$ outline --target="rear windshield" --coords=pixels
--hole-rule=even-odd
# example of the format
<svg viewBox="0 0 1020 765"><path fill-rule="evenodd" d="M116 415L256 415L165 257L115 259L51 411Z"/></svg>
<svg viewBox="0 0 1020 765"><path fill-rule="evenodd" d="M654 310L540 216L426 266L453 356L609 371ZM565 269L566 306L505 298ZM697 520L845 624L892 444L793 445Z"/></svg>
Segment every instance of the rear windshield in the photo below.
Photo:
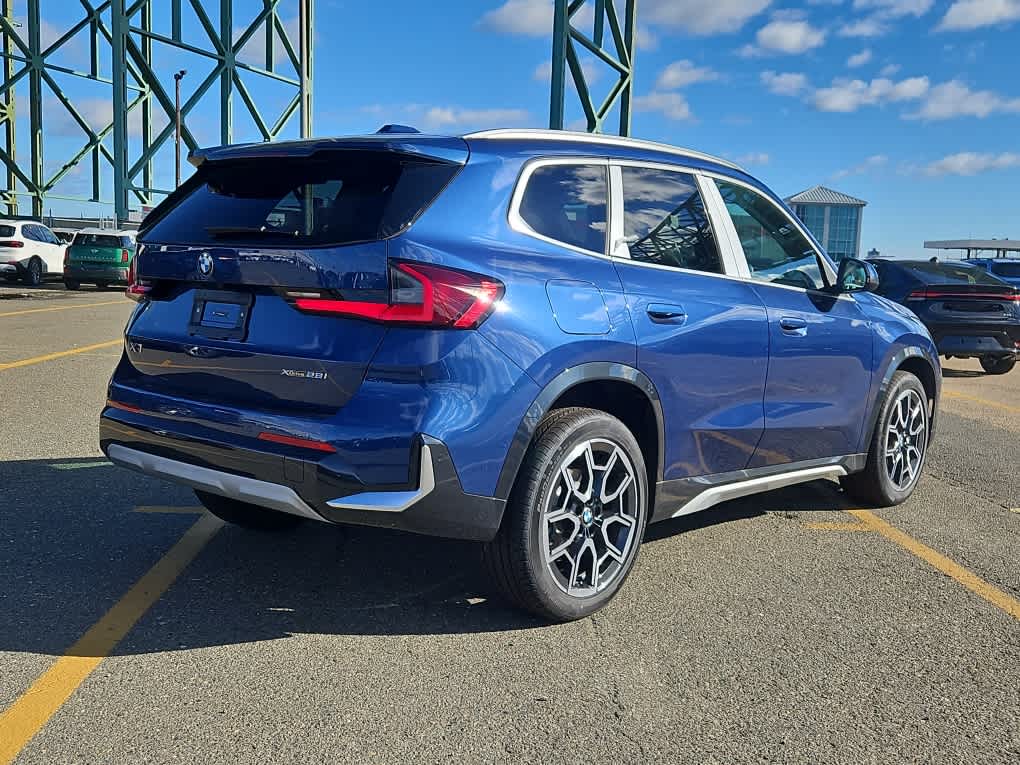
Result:
<svg viewBox="0 0 1020 765"><path fill-rule="evenodd" d="M88 246L92 247L119 248L124 246L123 242L121 237L113 235L92 234L78 233L73 241L74 245Z"/></svg>
<svg viewBox="0 0 1020 765"><path fill-rule="evenodd" d="M456 165L382 152L349 151L305 158L262 158L202 164L186 195L142 235L145 241L182 244L243 243L331 245L377 240L397 233L410 223L431 203L460 167Z"/></svg>
<svg viewBox="0 0 1020 765"><path fill-rule="evenodd" d="M15 227L8 225L0 225L0 237L11 237L15 235Z"/></svg>
<svg viewBox="0 0 1020 765"><path fill-rule="evenodd" d="M1020 278L1020 262L1014 263L995 263L991 265L991 271L996 275L1009 278Z"/></svg>
<svg viewBox="0 0 1020 765"><path fill-rule="evenodd" d="M965 285L969 284L1002 285L1000 280L983 269L967 265L959 265L940 263L913 263L904 267L921 281L930 284L958 284Z"/></svg>

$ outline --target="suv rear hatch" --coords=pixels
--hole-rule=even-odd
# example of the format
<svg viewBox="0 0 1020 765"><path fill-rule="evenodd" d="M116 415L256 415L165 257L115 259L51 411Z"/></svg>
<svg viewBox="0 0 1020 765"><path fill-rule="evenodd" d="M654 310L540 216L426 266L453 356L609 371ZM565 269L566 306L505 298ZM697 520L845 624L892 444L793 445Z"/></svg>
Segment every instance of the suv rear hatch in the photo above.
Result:
<svg viewBox="0 0 1020 765"><path fill-rule="evenodd" d="M197 173L152 213L142 226L130 292L146 302L128 328L126 359L116 380L142 389L188 399L277 412L331 413L344 405L356 391L386 330L384 324L322 310L322 305L385 306L389 300L394 266L387 261L387 239L405 230L429 206L468 158L467 144L460 139L422 136L389 136L226 147L192 155Z"/></svg>
<svg viewBox="0 0 1020 765"><path fill-rule="evenodd" d="M67 262L85 265L94 264L104 265L121 264L126 268L131 256L132 245L128 237L115 234L89 233L77 233L67 249Z"/></svg>

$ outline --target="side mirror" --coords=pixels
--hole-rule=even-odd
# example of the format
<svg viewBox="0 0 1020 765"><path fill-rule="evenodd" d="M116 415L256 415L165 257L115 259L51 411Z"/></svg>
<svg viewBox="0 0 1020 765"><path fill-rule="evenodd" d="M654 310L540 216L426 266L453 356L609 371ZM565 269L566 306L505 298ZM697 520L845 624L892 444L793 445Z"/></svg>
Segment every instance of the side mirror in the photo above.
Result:
<svg viewBox="0 0 1020 765"><path fill-rule="evenodd" d="M845 258L840 260L836 288L839 293L848 293L865 291L872 292L878 291L879 279L878 273L873 264L854 258Z"/></svg>

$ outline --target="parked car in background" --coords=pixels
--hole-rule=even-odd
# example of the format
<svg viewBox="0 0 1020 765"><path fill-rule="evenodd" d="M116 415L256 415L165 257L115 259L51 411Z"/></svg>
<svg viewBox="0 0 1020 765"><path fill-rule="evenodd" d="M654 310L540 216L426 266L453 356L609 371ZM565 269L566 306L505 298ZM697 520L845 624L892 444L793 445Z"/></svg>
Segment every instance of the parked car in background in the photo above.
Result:
<svg viewBox="0 0 1020 765"><path fill-rule="evenodd" d="M1020 287L1020 258L972 258L965 261L966 263L987 269L990 274L1011 284L1016 287Z"/></svg>
<svg viewBox="0 0 1020 765"><path fill-rule="evenodd" d="M31 221L0 219L0 273L7 282L15 282L19 280L30 286L38 286L48 276L59 275L62 271L62 263L64 252L64 246L51 230L43 224Z"/></svg>
<svg viewBox="0 0 1020 765"><path fill-rule="evenodd" d="M97 229L86 229L77 232L71 244L67 247L63 271L63 281L68 290L77 290L84 283L95 284L98 289L103 289L115 283L127 284L129 268L135 252L135 241L133 236L126 232Z"/></svg>
<svg viewBox="0 0 1020 765"><path fill-rule="evenodd" d="M112 377L100 425L100 446L114 463L192 487L209 511L240 526L279 531L304 519L378 526L479 541L493 582L511 601L554 621L580 618L604 606L622 586L638 555L646 524L699 511L729 499L819 478L839 478L854 500L872 506L902 503L918 483L936 419L941 377L935 345L916 315L871 293L878 281L873 265L850 258L835 266L779 196L734 164L692 151L632 139L555 131L490 131L453 138L406 131L367 136L216 148L192 153L197 172L144 220L128 293L141 302L126 325L123 355Z"/></svg>
<svg viewBox="0 0 1020 765"><path fill-rule="evenodd" d="M52 231L59 241L65 244L69 244L77 232L77 229L54 227Z"/></svg>
<svg viewBox="0 0 1020 765"><path fill-rule="evenodd" d="M977 358L985 371L990 374L1005 374L1013 368L1020 353L1020 288L991 274L983 267L972 262L872 259L879 274L879 293L910 308L926 325L937 345L939 353L949 358Z"/></svg>

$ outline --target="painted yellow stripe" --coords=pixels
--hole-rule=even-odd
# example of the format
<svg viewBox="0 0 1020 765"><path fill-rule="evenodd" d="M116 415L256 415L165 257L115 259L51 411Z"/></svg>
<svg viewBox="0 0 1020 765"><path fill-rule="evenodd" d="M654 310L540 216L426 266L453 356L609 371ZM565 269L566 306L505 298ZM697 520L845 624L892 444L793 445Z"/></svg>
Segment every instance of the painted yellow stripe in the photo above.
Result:
<svg viewBox="0 0 1020 765"><path fill-rule="evenodd" d="M943 390L942 395L951 399L955 399L967 401L997 408L1016 413L1020 413L1020 407L1013 406L990 400L959 393L952 391Z"/></svg>
<svg viewBox="0 0 1020 765"><path fill-rule="evenodd" d="M870 528L931 565L941 572L952 578L977 595L1020 621L1020 602L1008 594L988 583L942 554L925 545L867 510L850 510L848 512Z"/></svg>
<svg viewBox="0 0 1020 765"><path fill-rule="evenodd" d="M39 313L80 309L113 305L130 305L123 299L113 301L105 301L86 304L78 304L74 305L27 309L0 313L0 317L5 317Z"/></svg>
<svg viewBox="0 0 1020 765"><path fill-rule="evenodd" d="M222 526L223 522L211 515L205 515L198 520L170 550L92 627L23 694L6 710L0 714L0 765L9 765L89 675L113 649L152 605L168 588Z"/></svg>
<svg viewBox="0 0 1020 765"><path fill-rule="evenodd" d="M122 340L118 339L44 355L11 362L0 363L0 371L32 365L61 358L68 356L111 347L122 343Z"/></svg>
<svg viewBox="0 0 1020 765"><path fill-rule="evenodd" d="M862 523L842 522L809 522L802 525L807 529L818 530L845 531L872 531L870 527Z"/></svg>

